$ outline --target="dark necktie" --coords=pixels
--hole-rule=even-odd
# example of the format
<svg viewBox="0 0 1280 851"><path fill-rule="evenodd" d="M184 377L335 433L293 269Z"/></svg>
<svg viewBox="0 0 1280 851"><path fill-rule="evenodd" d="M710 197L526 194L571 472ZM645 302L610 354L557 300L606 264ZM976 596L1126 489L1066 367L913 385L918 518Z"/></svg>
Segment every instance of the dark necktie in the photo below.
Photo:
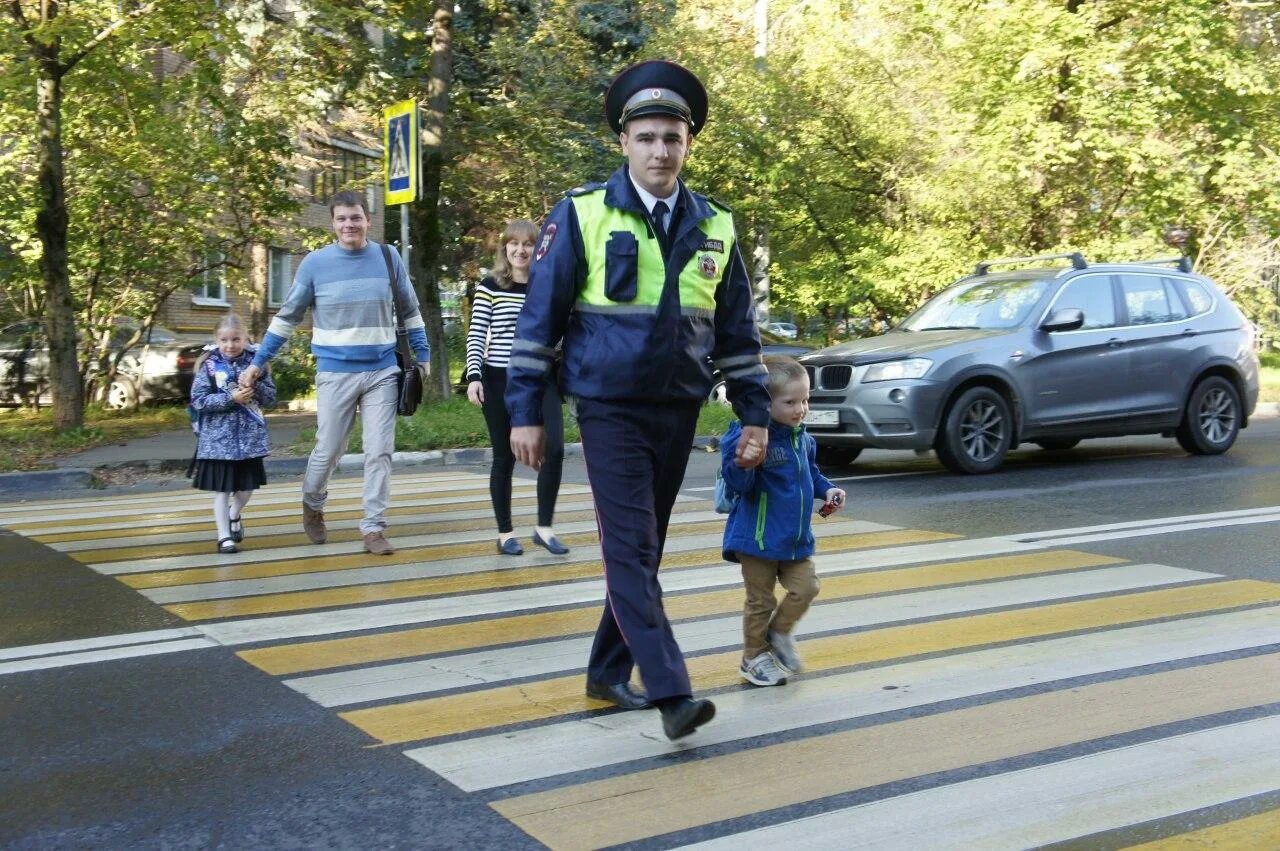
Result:
<svg viewBox="0 0 1280 851"><path fill-rule="evenodd" d="M668 253L669 245L667 229L665 223L668 207L664 201L659 200L655 204L652 211L652 217L655 234L658 239L664 255Z"/></svg>

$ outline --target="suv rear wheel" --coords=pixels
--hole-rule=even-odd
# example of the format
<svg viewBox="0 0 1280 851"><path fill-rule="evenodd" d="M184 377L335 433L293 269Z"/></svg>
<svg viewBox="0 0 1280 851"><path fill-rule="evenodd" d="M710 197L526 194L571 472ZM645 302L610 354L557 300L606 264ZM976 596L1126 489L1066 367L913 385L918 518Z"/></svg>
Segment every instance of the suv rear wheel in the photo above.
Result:
<svg viewBox="0 0 1280 851"><path fill-rule="evenodd" d="M950 406L935 441L935 449L941 462L951 471L966 474L979 474L991 472L1000 467L1011 446L1013 427L1013 420L1009 404L996 390L985 386L974 386L963 392Z"/></svg>
<svg viewBox="0 0 1280 851"><path fill-rule="evenodd" d="M1239 432L1242 415L1242 408L1238 392L1230 381L1220 376L1211 376L1199 382L1190 393L1182 421L1175 433L1176 439L1183 449L1192 454L1201 455L1219 454L1225 452L1233 445Z"/></svg>

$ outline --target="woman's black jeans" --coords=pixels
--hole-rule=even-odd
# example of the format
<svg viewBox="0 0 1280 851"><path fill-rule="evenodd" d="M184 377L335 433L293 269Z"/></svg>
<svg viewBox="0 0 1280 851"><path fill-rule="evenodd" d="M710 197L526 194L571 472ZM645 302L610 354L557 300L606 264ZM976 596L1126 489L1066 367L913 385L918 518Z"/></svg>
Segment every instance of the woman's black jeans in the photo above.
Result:
<svg viewBox="0 0 1280 851"><path fill-rule="evenodd" d="M514 531L511 516L512 481L515 459L510 447L511 425L505 404L506 368L484 364L481 369L484 394L483 411L491 441L493 458L490 475L490 491L494 514L500 534ZM554 383L549 383L543 398L543 418L545 430L545 444L544 459L537 478L537 526L551 526L562 475L564 451L564 430L560 396Z"/></svg>

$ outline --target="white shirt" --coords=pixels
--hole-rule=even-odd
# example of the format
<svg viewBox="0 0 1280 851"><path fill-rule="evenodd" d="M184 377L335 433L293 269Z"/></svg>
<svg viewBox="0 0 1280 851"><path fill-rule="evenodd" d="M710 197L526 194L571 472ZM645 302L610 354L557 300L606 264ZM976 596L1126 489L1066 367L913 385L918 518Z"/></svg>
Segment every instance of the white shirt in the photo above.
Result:
<svg viewBox="0 0 1280 851"><path fill-rule="evenodd" d="M664 198L658 198L640 186L628 172L629 178L647 212L652 216L653 209L658 201L666 202L667 210L662 224L663 230L669 232L671 220L679 193L679 185L678 181L671 195Z"/></svg>

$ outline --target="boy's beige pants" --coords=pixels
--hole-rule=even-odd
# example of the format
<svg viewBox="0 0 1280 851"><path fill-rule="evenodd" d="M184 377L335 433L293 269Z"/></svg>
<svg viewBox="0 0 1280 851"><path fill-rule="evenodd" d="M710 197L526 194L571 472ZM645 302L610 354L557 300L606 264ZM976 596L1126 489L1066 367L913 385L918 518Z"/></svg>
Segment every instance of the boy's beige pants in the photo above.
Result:
<svg viewBox="0 0 1280 851"><path fill-rule="evenodd" d="M744 612L744 658L749 660L768 649L767 633L771 630L786 634L791 632L819 592L820 586L812 560L769 560L738 552L746 593ZM775 597L775 585L780 583L787 593L779 604Z"/></svg>

